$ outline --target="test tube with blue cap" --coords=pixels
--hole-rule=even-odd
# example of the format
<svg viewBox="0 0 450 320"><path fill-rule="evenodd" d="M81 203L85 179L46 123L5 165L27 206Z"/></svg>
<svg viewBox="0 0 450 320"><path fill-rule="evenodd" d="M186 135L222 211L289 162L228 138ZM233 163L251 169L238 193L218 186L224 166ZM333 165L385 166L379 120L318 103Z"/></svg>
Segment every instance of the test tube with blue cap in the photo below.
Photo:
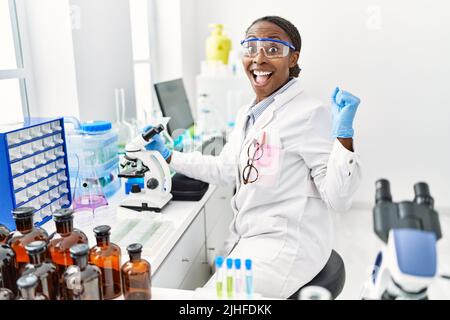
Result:
<svg viewBox="0 0 450 320"><path fill-rule="evenodd" d="M217 256L215 260L216 270L216 288L217 296L220 300L223 296L223 266L224 258L221 256Z"/></svg>
<svg viewBox="0 0 450 320"><path fill-rule="evenodd" d="M238 298L242 298L244 291L244 280L241 267L241 259L237 258L234 260L235 272L235 287L236 295Z"/></svg>
<svg viewBox="0 0 450 320"><path fill-rule="evenodd" d="M247 299L252 299L253 297L253 276L252 265L252 261L251 259L247 259L245 260L246 276L246 289Z"/></svg>
<svg viewBox="0 0 450 320"><path fill-rule="evenodd" d="M227 273L226 277L227 285L227 296L229 299L233 298L233 293L234 289L233 284L234 286L233 279L233 260L232 258L228 258L226 259Z"/></svg>

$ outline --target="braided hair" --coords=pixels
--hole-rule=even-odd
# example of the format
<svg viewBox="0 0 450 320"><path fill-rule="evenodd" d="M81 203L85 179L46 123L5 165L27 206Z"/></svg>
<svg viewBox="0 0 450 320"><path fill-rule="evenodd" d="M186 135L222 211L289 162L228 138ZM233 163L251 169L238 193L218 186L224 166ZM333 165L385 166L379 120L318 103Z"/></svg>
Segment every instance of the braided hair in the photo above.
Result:
<svg viewBox="0 0 450 320"><path fill-rule="evenodd" d="M289 21L281 17L277 16L264 16L252 22L252 24L247 28L246 33L248 33L249 29L256 23L265 21L270 22L276 25L285 31L291 40L292 43L295 48L295 51L300 52L301 48L301 37L299 32L297 28ZM289 69L289 77L298 77L301 70L297 64Z"/></svg>

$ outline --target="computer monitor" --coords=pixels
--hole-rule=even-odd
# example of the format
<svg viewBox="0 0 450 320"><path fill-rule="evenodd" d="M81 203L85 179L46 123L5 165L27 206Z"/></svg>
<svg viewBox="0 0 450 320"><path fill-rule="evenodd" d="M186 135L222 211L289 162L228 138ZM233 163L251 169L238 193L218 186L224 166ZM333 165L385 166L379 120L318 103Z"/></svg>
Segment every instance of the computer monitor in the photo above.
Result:
<svg viewBox="0 0 450 320"><path fill-rule="evenodd" d="M168 133L174 138L174 131L180 129L189 129L194 123L192 113L182 79L176 79L170 81L162 82L154 84L157 97L163 116L171 118L167 126Z"/></svg>

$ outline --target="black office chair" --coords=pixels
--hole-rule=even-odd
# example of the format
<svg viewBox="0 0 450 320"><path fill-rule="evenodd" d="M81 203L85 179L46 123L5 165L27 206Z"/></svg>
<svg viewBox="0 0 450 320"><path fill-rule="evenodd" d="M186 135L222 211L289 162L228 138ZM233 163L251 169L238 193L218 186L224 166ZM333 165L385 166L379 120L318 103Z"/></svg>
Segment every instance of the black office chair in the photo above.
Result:
<svg viewBox="0 0 450 320"><path fill-rule="evenodd" d="M342 258L336 251L332 250L330 257L325 266L311 281L303 286L287 299L298 299L300 291L304 288L308 286L317 286L322 287L328 290L332 294L332 299L336 299L336 298L341 292L344 286L345 280L345 266Z"/></svg>

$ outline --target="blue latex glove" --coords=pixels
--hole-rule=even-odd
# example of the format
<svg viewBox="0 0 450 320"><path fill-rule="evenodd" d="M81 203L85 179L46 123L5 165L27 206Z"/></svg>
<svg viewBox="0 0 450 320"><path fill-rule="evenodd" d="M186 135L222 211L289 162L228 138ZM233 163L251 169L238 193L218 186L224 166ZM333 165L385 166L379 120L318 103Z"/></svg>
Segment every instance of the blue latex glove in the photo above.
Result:
<svg viewBox="0 0 450 320"><path fill-rule="evenodd" d="M356 111L360 102L360 99L348 92L341 90L337 87L336 87L332 95L332 136L335 138L352 138L354 134L354 131L352 126Z"/></svg>
<svg viewBox="0 0 450 320"><path fill-rule="evenodd" d="M159 152L166 161L171 155L173 153L166 147L163 138L159 135L161 134L157 134L152 137L152 138L150 143L145 146L146 150L154 150ZM152 128L154 126L150 125L146 127L145 127L143 131L144 132L145 132Z"/></svg>

